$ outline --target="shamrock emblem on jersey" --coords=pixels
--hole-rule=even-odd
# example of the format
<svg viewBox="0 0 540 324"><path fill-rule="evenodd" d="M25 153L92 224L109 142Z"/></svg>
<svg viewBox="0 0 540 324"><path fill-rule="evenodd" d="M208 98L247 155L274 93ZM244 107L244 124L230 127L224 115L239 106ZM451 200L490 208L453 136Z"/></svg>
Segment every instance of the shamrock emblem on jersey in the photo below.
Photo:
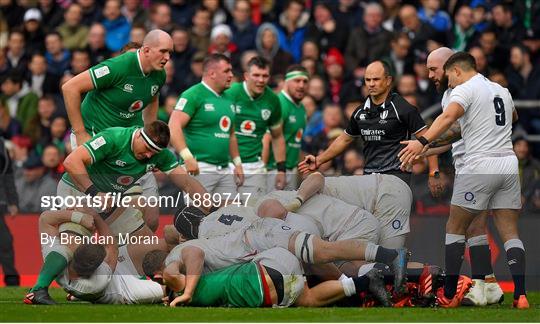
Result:
<svg viewBox="0 0 540 324"><path fill-rule="evenodd" d="M302 137L303 133L303 129L299 129L296 133L295 136L295 140L297 143L301 142Z"/></svg>
<svg viewBox="0 0 540 324"><path fill-rule="evenodd" d="M220 118L219 125L220 129L224 132L228 132L230 128L231 124L231 121L229 117L227 116L223 116Z"/></svg>
<svg viewBox="0 0 540 324"><path fill-rule="evenodd" d="M156 95L159 89L160 88L156 85L152 85L151 88L151 95L154 96Z"/></svg>
<svg viewBox="0 0 540 324"><path fill-rule="evenodd" d="M261 115L263 119L264 121L265 119L265 121L269 119L271 114L270 110L266 109L262 109L261 111Z"/></svg>
<svg viewBox="0 0 540 324"><path fill-rule="evenodd" d="M133 183L134 179L132 176L127 176L121 176L117 178L117 183L124 186L127 186Z"/></svg>
<svg viewBox="0 0 540 324"><path fill-rule="evenodd" d="M138 100L134 102L130 105L129 109L129 112L135 112L141 110L144 106L144 104L142 100Z"/></svg>
<svg viewBox="0 0 540 324"><path fill-rule="evenodd" d="M240 126L242 134L243 133L252 134L255 130L256 129L256 125L254 121L248 120L246 120L242 122Z"/></svg>

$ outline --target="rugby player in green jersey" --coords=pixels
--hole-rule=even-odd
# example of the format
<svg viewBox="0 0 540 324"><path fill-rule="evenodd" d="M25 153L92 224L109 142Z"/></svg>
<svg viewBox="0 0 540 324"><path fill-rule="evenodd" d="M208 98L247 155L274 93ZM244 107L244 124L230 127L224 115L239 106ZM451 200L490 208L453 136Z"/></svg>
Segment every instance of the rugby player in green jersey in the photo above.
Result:
<svg viewBox="0 0 540 324"><path fill-rule="evenodd" d="M266 168L261 159L262 147L262 138L267 131L271 133L273 150L277 164L278 174L275 179L275 188L284 189L286 179L285 174L286 169L285 162L285 144L283 134L280 103L276 94L267 86L270 76L270 62L263 58L256 56L247 62L247 70L244 74L245 81L233 84L229 89L225 91L224 96L232 101L235 106L236 115L235 122L235 132L238 139L238 145L245 175L244 184L238 188L238 192L256 195L262 195L266 193Z"/></svg>
<svg viewBox="0 0 540 324"><path fill-rule="evenodd" d="M309 79L307 71L305 68L299 65L293 65L288 68L285 77L285 83L283 89L278 96L281 106L281 116L283 123L283 134L285 139L286 149L286 154L287 184L284 190L294 190L297 186L297 165L300 159L301 149L301 142L307 119L305 109L301 102L306 93ZM278 166L270 153L267 165L268 170L275 170ZM267 188L268 192L275 190L274 187L274 177L268 177ZM268 135L264 140L268 143ZM271 147L266 142L265 147ZM277 173L273 172L274 176Z"/></svg>
<svg viewBox="0 0 540 324"><path fill-rule="evenodd" d="M219 193L226 201L237 193L236 187L242 185L244 179L243 170L234 128L235 108L233 103L222 95L225 90L229 88L233 77L230 59L222 54L211 54L204 60L202 81L183 92L179 98L169 121L169 126L171 130L171 143L184 161L186 170L197 178L210 194ZM233 175L229 166L232 159L234 166Z"/></svg>
<svg viewBox="0 0 540 324"><path fill-rule="evenodd" d="M79 74L62 86L62 90L69 119L72 126L71 144L73 150L79 145L83 144L98 132L110 127L121 127L142 126L157 120L159 91L166 79L164 67L169 59L173 46L171 37L165 32L161 30L152 30L145 37L141 48L136 51L129 51L123 54L100 63ZM151 172L140 180L145 196L158 196L157 184ZM145 220L153 230L157 230L159 209L155 207L147 207L144 214Z"/></svg>

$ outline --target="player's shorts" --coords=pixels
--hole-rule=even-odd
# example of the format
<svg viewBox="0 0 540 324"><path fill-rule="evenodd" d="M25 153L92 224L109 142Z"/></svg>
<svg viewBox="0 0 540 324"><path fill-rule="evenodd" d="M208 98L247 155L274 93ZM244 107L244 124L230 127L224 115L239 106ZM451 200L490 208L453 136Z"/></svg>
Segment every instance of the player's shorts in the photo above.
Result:
<svg viewBox="0 0 540 324"><path fill-rule="evenodd" d="M379 240L382 240L397 236L406 234L410 232L410 226L409 221L413 199L410 187L402 180L395 176L383 176L379 184L376 205L373 214L379 222L381 231Z"/></svg>
<svg viewBox="0 0 540 324"><path fill-rule="evenodd" d="M154 172L148 172L140 178L137 182L142 188L143 190L143 196L148 197L157 197L159 196L158 185L155 177L153 173Z"/></svg>
<svg viewBox="0 0 540 324"><path fill-rule="evenodd" d="M146 277L139 275L129 255L127 246L123 246L118 248L118 261L113 276L102 297L95 301L95 303L104 304L146 304L161 303L163 295L163 291L160 284L146 279Z"/></svg>
<svg viewBox="0 0 540 324"><path fill-rule="evenodd" d="M264 164L261 160L256 162L246 163L242 163L244 174L244 182L242 186L238 187L238 192L242 194L247 193L251 194L250 200L263 195L267 192L266 191L267 172Z"/></svg>
<svg viewBox="0 0 540 324"><path fill-rule="evenodd" d="M287 250L282 248L277 247L265 251L257 255L253 260L254 262L258 262L262 265L275 270L281 274L282 278L281 282L276 282L280 280L273 280L276 291L282 290L281 294L283 295L278 306L285 307L292 306L303 291L305 278L304 279L302 266L297 257ZM280 296L280 292L278 292L278 297Z"/></svg>
<svg viewBox="0 0 540 324"><path fill-rule="evenodd" d="M287 169L286 176L286 183L287 181L285 188L282 189L285 190L297 190L298 188L298 177L297 168L293 168L295 169ZM276 190L275 185L277 170L270 170L268 172L266 188L266 192L269 193L275 190Z"/></svg>
<svg viewBox="0 0 540 324"><path fill-rule="evenodd" d="M513 152L496 154L474 158L469 158L455 178L454 189L451 204L469 209L478 210L503 209L521 209L521 194L518 164L517 158Z"/></svg>
<svg viewBox="0 0 540 324"><path fill-rule="evenodd" d="M214 238L206 239L197 239L188 241L179 245L172 249L165 261L165 265L181 260L182 256L182 250L189 246L193 246L198 247L203 250L205 254L204 263L204 269L205 273L215 271L231 265L238 263L251 261L257 252L244 242L244 231L237 231L231 234Z"/></svg>
<svg viewBox="0 0 540 324"><path fill-rule="evenodd" d="M234 168L231 164L224 167L214 165L204 162L199 161L198 165L200 173L196 176L194 176L209 193L218 193L222 195L224 199L230 198L226 195L231 195L230 197L231 201L237 193L237 187L234 178Z"/></svg>
<svg viewBox="0 0 540 324"><path fill-rule="evenodd" d="M345 225L340 233L336 233L335 237L331 237L330 241L336 241L350 239L357 239L375 243L379 242L380 230L379 222L374 215L365 210L358 208Z"/></svg>

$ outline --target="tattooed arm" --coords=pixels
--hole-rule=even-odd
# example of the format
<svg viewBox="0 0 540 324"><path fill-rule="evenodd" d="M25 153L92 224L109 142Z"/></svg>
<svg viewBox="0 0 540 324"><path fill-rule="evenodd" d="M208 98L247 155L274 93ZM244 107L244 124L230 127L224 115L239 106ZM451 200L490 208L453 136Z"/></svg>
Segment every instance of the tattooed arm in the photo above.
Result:
<svg viewBox="0 0 540 324"><path fill-rule="evenodd" d="M449 129L445 132L438 138L434 140L429 144L429 148L434 148L443 146L454 143L461 139L461 129L459 124L460 123L456 121L451 125Z"/></svg>

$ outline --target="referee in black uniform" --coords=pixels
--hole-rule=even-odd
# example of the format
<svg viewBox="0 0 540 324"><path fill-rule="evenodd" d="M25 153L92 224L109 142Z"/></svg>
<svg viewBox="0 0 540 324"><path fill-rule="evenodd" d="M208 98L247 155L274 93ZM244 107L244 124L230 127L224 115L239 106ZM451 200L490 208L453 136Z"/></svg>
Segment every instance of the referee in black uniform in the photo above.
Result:
<svg viewBox="0 0 540 324"><path fill-rule="evenodd" d="M353 140L353 137L361 136L364 143L363 153L365 157L366 163L364 170L365 174L378 173L391 174L397 176L409 184L411 176L410 172L400 170L401 163L398 157L398 153L404 147L399 141L410 140L412 133L418 137L427 131L426 126L417 109L396 93L391 92L393 81L388 64L382 61L375 61L367 66L365 74L365 83L368 89L369 96L364 105L357 108L352 115L347 128L325 151L317 156L309 155L299 164L299 171L303 173L316 170L318 166L334 158L343 152ZM439 168L434 163L430 163L430 170Z"/></svg>

